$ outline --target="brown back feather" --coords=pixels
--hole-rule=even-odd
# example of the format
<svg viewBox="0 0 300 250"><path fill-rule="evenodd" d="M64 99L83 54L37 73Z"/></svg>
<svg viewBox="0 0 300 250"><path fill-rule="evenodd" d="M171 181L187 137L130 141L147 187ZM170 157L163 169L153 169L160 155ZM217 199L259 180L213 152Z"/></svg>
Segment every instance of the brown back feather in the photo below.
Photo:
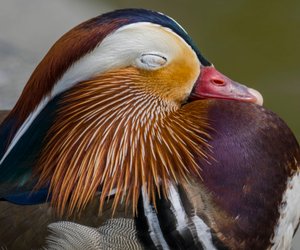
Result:
<svg viewBox="0 0 300 250"><path fill-rule="evenodd" d="M27 83L19 99L9 116L15 116L17 119L15 125L11 130L10 138L12 139L19 128L29 115L31 113L35 110L40 102L50 93L56 82L60 79L70 66L97 46L105 37L109 33L119 27L123 20L119 19L104 23L101 25L87 26L93 19L90 20L75 27L65 34L54 44L46 55L36 68Z"/></svg>

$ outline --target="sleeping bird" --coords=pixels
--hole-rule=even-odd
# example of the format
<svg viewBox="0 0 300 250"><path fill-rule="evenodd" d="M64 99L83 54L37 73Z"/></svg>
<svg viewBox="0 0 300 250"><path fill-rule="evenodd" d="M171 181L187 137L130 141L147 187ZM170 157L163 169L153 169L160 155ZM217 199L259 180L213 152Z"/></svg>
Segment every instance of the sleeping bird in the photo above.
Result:
<svg viewBox="0 0 300 250"><path fill-rule="evenodd" d="M77 26L61 37L52 47L31 75L18 101L12 111L0 111L0 246L9 249L248 249L290 249L293 236L299 223L300 209L299 145L290 129L278 116L262 107L263 99L259 92L233 81L218 71L201 53L185 30L173 19L161 13L142 9L123 9L100 15Z"/></svg>

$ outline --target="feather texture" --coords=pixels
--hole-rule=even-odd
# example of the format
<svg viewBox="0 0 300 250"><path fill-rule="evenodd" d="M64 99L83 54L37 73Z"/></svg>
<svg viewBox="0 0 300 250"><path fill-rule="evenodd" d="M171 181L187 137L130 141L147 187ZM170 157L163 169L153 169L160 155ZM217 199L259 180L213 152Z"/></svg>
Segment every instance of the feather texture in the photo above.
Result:
<svg viewBox="0 0 300 250"><path fill-rule="evenodd" d="M188 175L200 176L200 168L194 160L194 155L200 155L209 161L209 147L206 141L209 136L207 131L209 127L205 119L205 105L189 104L180 109L175 103L166 101L138 84L143 81L133 68L128 68L121 71L104 74L93 80L81 83L65 94L60 105L57 116L53 125L48 132L47 141L40 160L37 165L36 175L40 176L38 188L50 182L50 190L52 194L52 203L61 214L66 210L71 214L75 211L79 213L93 197L97 191L101 188L100 208L112 189L116 190L114 198L114 208L122 199L127 204L132 201L132 211L135 213L140 187L147 184L149 197L153 198L156 189L165 195L169 180L181 181L186 180ZM199 120L200 115L203 119Z"/></svg>
<svg viewBox="0 0 300 250"><path fill-rule="evenodd" d="M299 168L300 156L299 145L288 127L274 114L257 105L230 101L203 100L204 97L229 99L262 104L261 95L256 91L241 86L220 73L204 59L184 30L173 20L159 13L143 10L120 10L94 18L76 27L62 37L50 50L30 78L17 104L0 125L0 200L0 245L18 249L26 247L39 247L47 241L47 249L142 249L147 246L156 249L270 249L287 248L291 244L292 236L299 222ZM0 123L6 114L0 111Z"/></svg>
<svg viewBox="0 0 300 250"><path fill-rule="evenodd" d="M50 234L47 238L47 245L44 249L59 250L67 249L72 250L79 250L83 249L90 250L104 250L110 249L119 250L123 249L130 250L140 250L144 249L136 236L135 224L133 219L125 218L118 218L116 219L111 219L102 224L99 228L94 228L81 225L76 223L65 221L54 223L49 225Z"/></svg>

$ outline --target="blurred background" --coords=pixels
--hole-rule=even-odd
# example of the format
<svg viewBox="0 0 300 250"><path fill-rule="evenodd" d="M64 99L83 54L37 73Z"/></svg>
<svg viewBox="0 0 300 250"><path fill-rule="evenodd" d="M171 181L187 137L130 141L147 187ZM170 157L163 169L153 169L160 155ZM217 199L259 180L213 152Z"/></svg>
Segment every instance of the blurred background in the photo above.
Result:
<svg viewBox="0 0 300 250"><path fill-rule="evenodd" d="M164 13L176 19L188 32L205 56L223 73L236 80L260 91L264 97L264 105L281 116L291 128L300 141L300 62L300 0L281 1L277 0L270 1L250 0L192 0L188 1L178 0L109 0L105 1L89 0L82 1L78 0L0 0L0 109L8 109L13 106L31 73L53 43L68 30L81 22L105 12L118 8L139 7L153 9ZM294 249L300 249L300 232L294 241Z"/></svg>

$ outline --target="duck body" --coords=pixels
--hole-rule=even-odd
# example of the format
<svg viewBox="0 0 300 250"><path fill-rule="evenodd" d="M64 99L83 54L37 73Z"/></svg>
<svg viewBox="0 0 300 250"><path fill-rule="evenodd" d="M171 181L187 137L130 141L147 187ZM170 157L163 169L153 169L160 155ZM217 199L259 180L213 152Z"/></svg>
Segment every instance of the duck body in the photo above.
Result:
<svg viewBox="0 0 300 250"><path fill-rule="evenodd" d="M15 107L2 122L0 128L0 225L0 245L12 249L37 248L44 247L50 249L289 249L300 218L299 175L300 152L297 141L287 125L275 114L261 107L262 97L257 91L238 84L220 73L205 59L184 30L172 19L160 13L144 10L131 9L112 12L92 19L76 27L64 35L51 49L33 73Z"/></svg>
<svg viewBox="0 0 300 250"><path fill-rule="evenodd" d="M179 193L179 200L185 214L182 219L190 220L196 215L209 229L207 236L210 241L210 246L216 249L289 249L285 242L291 242L292 236L286 233L289 227L296 229L299 212L293 207L288 208L290 201L286 200L288 192L298 193L297 184L293 179L299 178L296 162L299 161L299 146L291 131L277 115L257 105L231 101L199 101L208 103L208 116L212 126L212 132L210 141L213 151L212 155L217 160L207 163L200 156L198 160L202 170L203 181L195 180L188 184L175 186ZM105 243L109 246L108 242L101 242L107 224L113 229L117 230L120 221L126 218L123 234L129 233L132 226L134 232L130 238L133 250L135 246L141 249L156 248L150 237L150 231L147 225L147 213L143 205L139 205L138 216L133 218L120 207L114 220L110 221L111 215L110 204L107 205L107 209L102 218L98 218L97 201L94 201L93 205L89 206L83 216L79 219L74 219L69 222L62 222L62 218L56 217L49 204L28 206L13 205L9 203L1 207L1 225L7 225L2 228L0 233L12 249L26 245L40 246L46 244L45 240L49 234L49 223L53 228L54 232L63 239L67 238L63 228L75 228L74 231L85 236L90 232L92 226L96 230L99 243L93 246L102 249L100 245ZM189 237L185 238L177 230L178 223L171 202L157 197L157 207L158 221L164 239L170 249L181 249L185 246L195 249L205 248L205 238L198 238L195 224L186 223ZM61 250L66 247L67 241L61 241ZM294 149L285 155L280 152ZM28 217L23 218L22 210ZM81 224L83 228L76 228ZM291 187L292 180L295 184Z"/></svg>

